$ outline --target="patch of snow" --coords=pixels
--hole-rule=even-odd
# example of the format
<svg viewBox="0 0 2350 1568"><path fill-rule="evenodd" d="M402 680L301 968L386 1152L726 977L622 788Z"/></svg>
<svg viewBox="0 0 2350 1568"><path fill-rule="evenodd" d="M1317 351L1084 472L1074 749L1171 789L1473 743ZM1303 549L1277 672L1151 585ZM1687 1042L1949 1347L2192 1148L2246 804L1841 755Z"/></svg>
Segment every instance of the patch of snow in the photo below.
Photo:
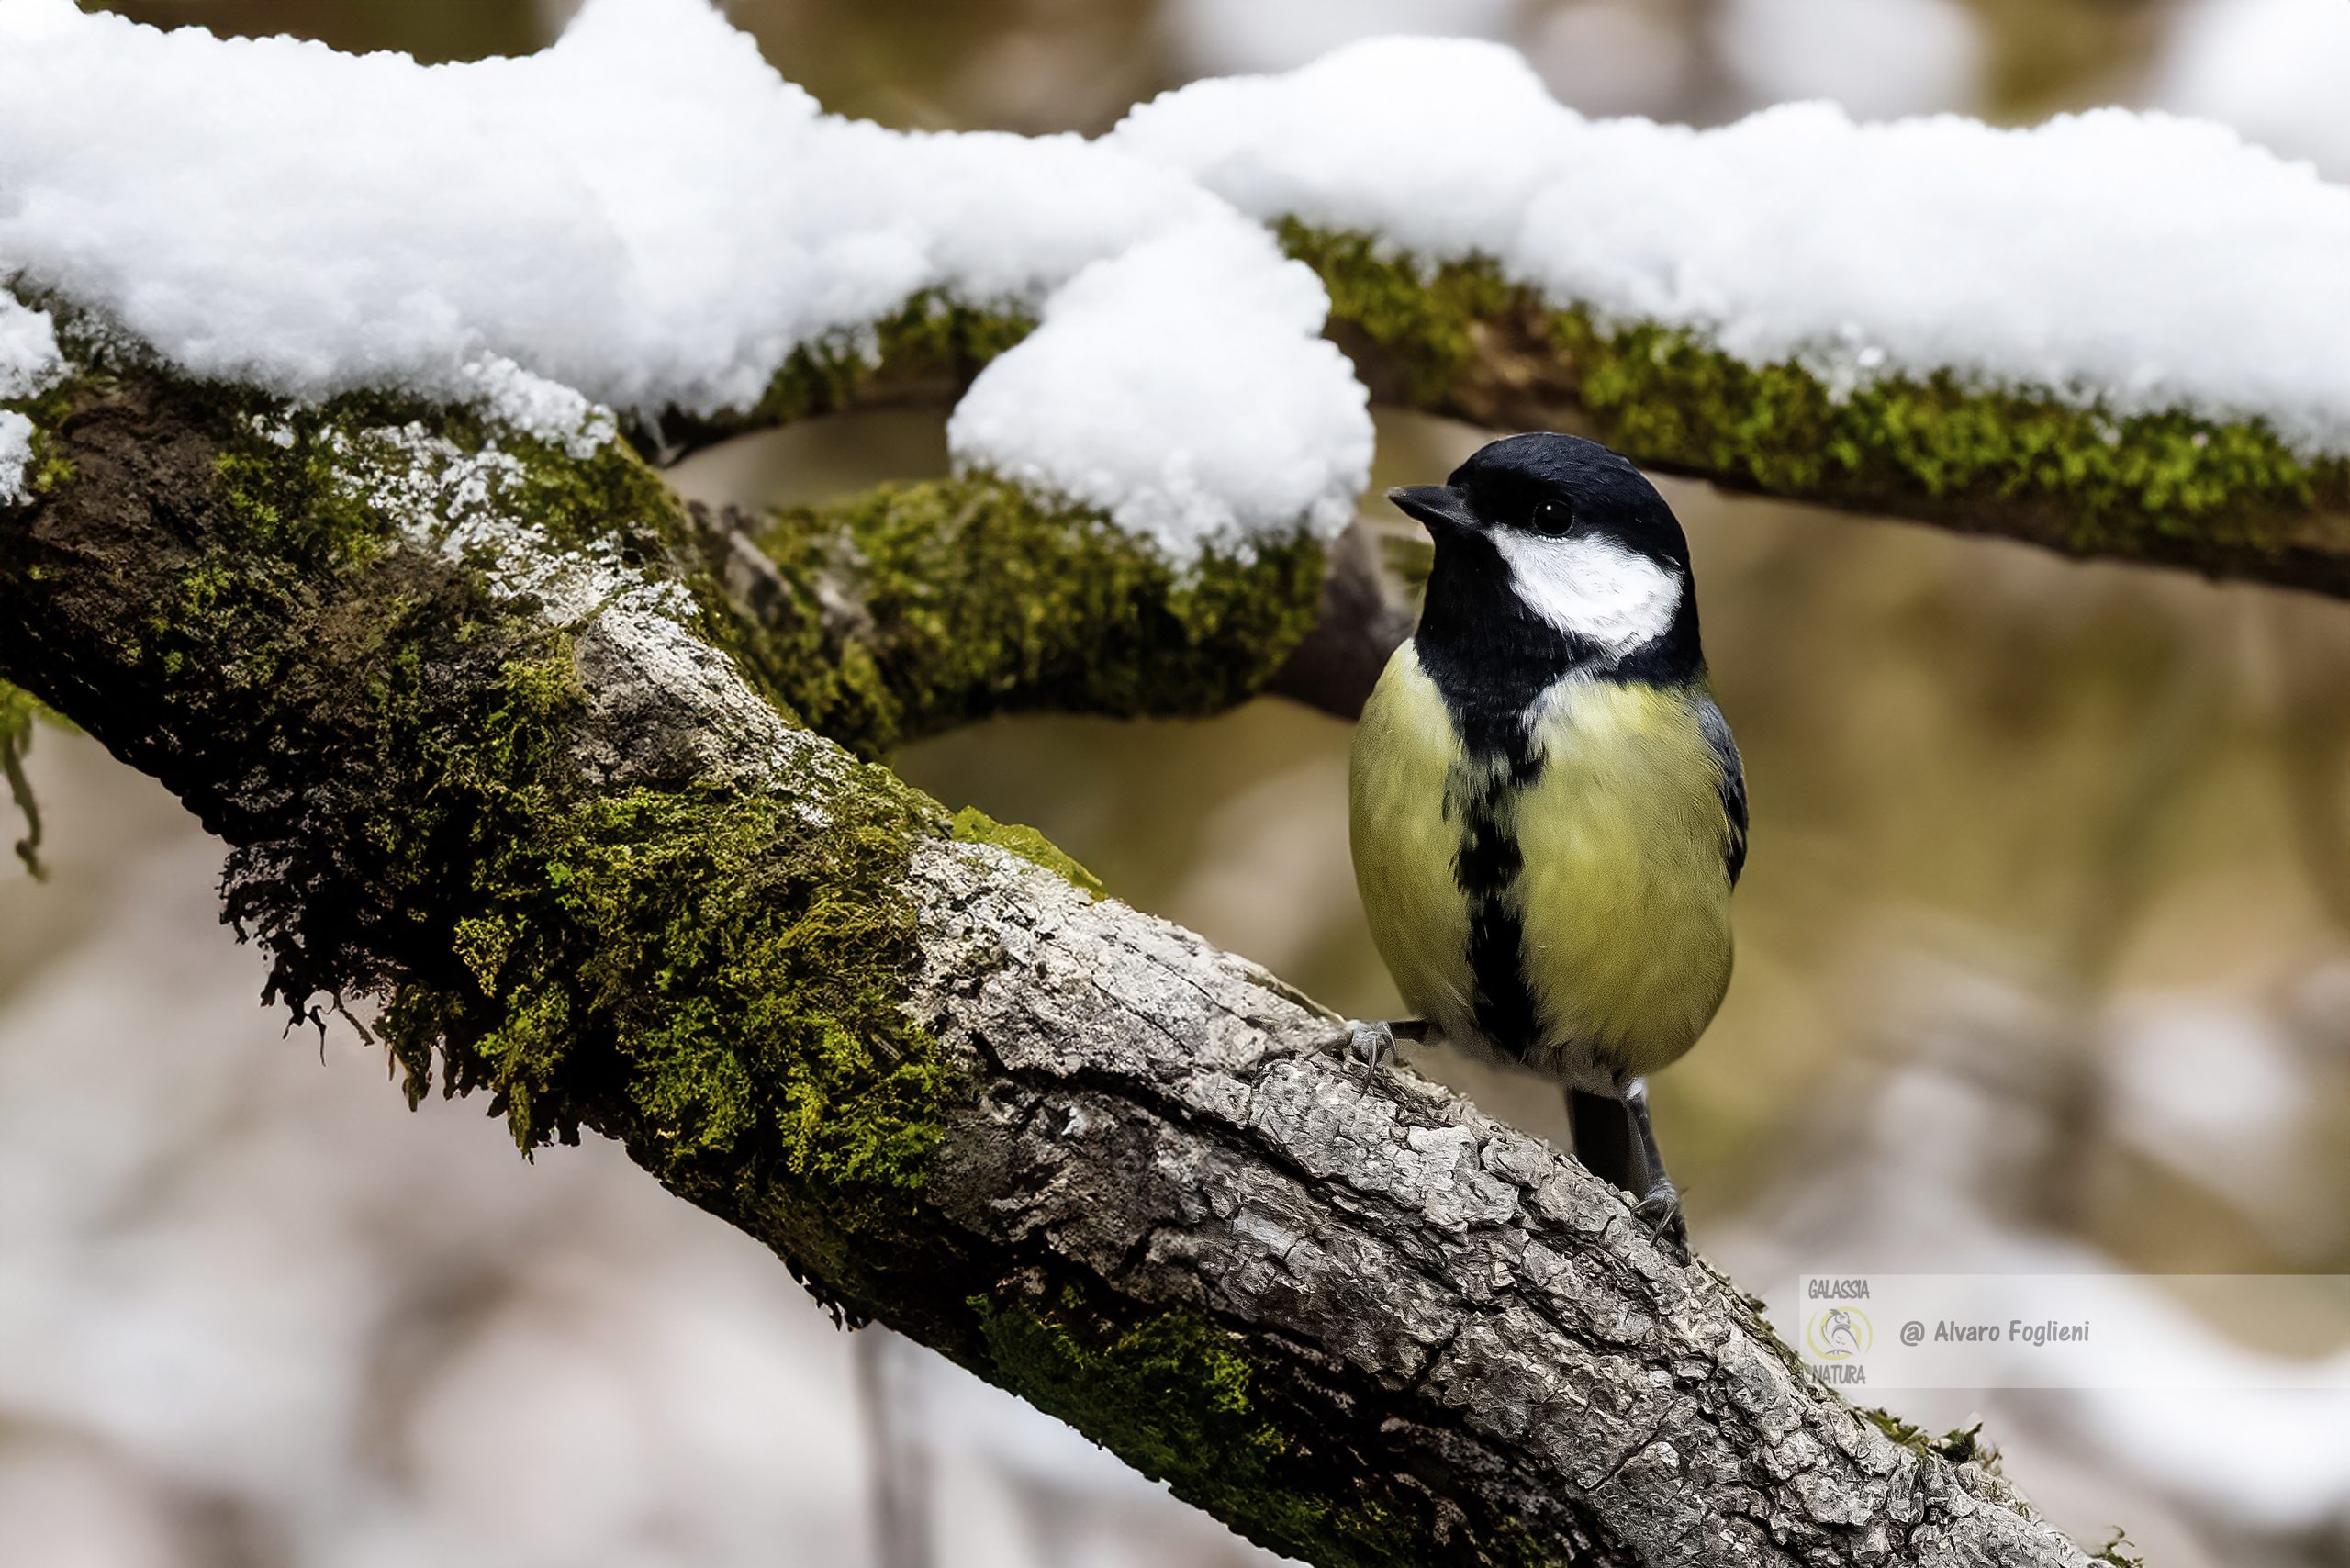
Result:
<svg viewBox="0 0 2350 1568"><path fill-rule="evenodd" d="M1949 370L1967 383L2022 390L2126 415L2177 409L2223 420L2260 417L2301 451L2350 454L2350 194L2209 123L2109 109L2060 118L2032 130L2003 130L1950 116L1864 126L1827 104L1788 105L1716 130L1582 117L1554 102L1514 51L1472 41L1380 40L1351 46L1289 75L1199 82L1136 109L1109 140L1192 175L1248 213L1371 232L1433 262L1484 253L1561 305L1587 306L1605 322L1654 321L1688 329L1749 364L1796 361L1849 387L1891 374Z"/></svg>
<svg viewBox="0 0 2350 1568"><path fill-rule="evenodd" d="M597 676L580 759L606 782L623 784L678 765L682 747L693 756L692 776L768 789L791 777L802 784L840 765L834 753L787 721L746 683L730 655L711 644L700 630L698 607L685 585L630 557L617 540L603 539L568 549L554 546L520 504L526 466L494 442L472 453L420 423L326 434L335 454L334 477L354 497L381 510L412 544L481 569L493 591L508 601L527 600L543 622L570 632L575 659ZM812 817L817 806L803 799L799 809Z"/></svg>
<svg viewBox="0 0 2350 1568"><path fill-rule="evenodd" d="M368 386L491 404L532 430L597 404L632 412L749 407L797 348L869 346L874 324L922 293L1046 315L1031 358L1078 359L1054 333L1102 334L1102 308L1046 308L1056 292L1088 268L1162 239L1229 269L1254 227L1186 177L1083 138L908 134L824 115L706 0L590 0L555 45L531 57L425 68L400 55L350 56L285 39L219 39L194 28L165 33L56 0L0 0L0 272L95 310L187 369L310 400ZM1169 336L1156 328L1203 314L1199 293L1165 309L1128 291L1148 318L1112 334L1157 344L1151 374L1124 387L1142 423L1100 454L1042 421L1092 399L1061 395L1026 423L965 420L964 461L1018 470L1136 521L1174 556L1342 518L1362 479L1371 428L1352 381L1330 376L1316 309L1253 310L1259 332ZM1348 431L1325 453L1279 449L1315 471L1254 472L1261 432L1173 401L1213 385L1273 431ZM1259 244L1243 293L1287 297L1299 291L1276 252ZM1156 468L1131 461L1154 431L1165 448ZM1145 487L1112 496L1101 481L1114 473ZM1002 449L967 444L980 429L1005 434ZM114 106L95 127L84 109L96 100ZM1292 497L1296 510L1273 517L1272 496ZM1164 277L1145 261L1129 276Z"/></svg>
<svg viewBox="0 0 2350 1568"><path fill-rule="evenodd" d="M50 318L44 312L26 308L0 286L0 400L33 398L48 388L62 367ZM0 506L17 505L27 498L26 480L31 465L34 425L24 413L0 409Z"/></svg>
<svg viewBox="0 0 2350 1568"><path fill-rule="evenodd" d="M1041 329L983 370L948 423L948 443L957 459L1108 510L1121 526L1182 557L1198 540L1245 557L1251 539L1278 536L1302 520L1324 536L1341 531L1368 476L1373 442L1366 393L1340 351L1317 338L1327 300L1311 270L1281 257L1268 235L1250 224L1186 229L1088 268L1046 304ZM1265 342L1298 342L1299 352L1269 357L1260 349Z"/></svg>
<svg viewBox="0 0 2350 1568"><path fill-rule="evenodd" d="M0 410L0 505L15 505L26 499L24 484L31 461L34 427L28 417L13 411Z"/></svg>
<svg viewBox="0 0 2350 1568"><path fill-rule="evenodd" d="M2344 112L2344 83L2350 80L2350 5L2339 0L2198 0L2175 28L2152 89L2153 101L2167 108L2223 121L2287 157L2308 159L2329 179L2350 182L2350 112Z"/></svg>
<svg viewBox="0 0 2350 1568"><path fill-rule="evenodd" d="M33 397L45 390L62 368L51 319L47 313L28 308L0 287L0 400Z"/></svg>
<svg viewBox="0 0 2350 1568"><path fill-rule="evenodd" d="M695 619L696 607L685 585L623 562L618 545L603 541L581 549L554 551L523 518L518 497L528 472L521 461L493 443L472 453L420 423L327 435L335 454L334 477L351 497L380 510L410 542L453 559L480 566L502 596L531 599L550 624L573 628L614 607L656 613L685 628Z"/></svg>
<svg viewBox="0 0 2350 1568"><path fill-rule="evenodd" d="M1981 40L1974 18L1958 0L1730 0L1721 14L1718 46L1725 66L1755 102L1816 99L1834 102L1863 120L1970 108L1979 96L1983 66Z"/></svg>
<svg viewBox="0 0 2350 1568"><path fill-rule="evenodd" d="M1523 58L1506 47L1472 41L1382 39L1351 45L1288 74L1206 80L1172 91L1133 111L1107 139L1123 149L1182 172L1260 220L1292 215L1315 225L1374 232L1404 250L1438 261L1481 252L1501 257L1513 215L1550 183L1590 123L1556 102Z"/></svg>
<svg viewBox="0 0 2350 1568"><path fill-rule="evenodd" d="M282 449L291 450L299 439L299 434L291 422L284 418L257 415L247 416L245 425L252 433Z"/></svg>
<svg viewBox="0 0 2350 1568"><path fill-rule="evenodd" d="M532 57L422 68L401 55L343 56L315 44L160 31L59 0L0 0L0 273L96 313L189 370L309 399L371 386L474 402L566 446L605 440L606 410L713 412L752 405L797 349L871 353L878 322L923 297L1035 313L1042 327L980 376L950 429L955 458L1096 506L1178 560L1344 524L1372 442L1363 390L1320 337L1322 294L1257 228L1279 215L1370 232L1432 261L1484 253L1561 304L1686 328L1748 362L1801 362L1843 390L1888 374L1936 372L2129 413L2180 408L2218 419L2262 417L2300 449L2350 453L2350 196L2210 125L2106 110L2018 133L1948 118L1861 127L1828 105L1789 106L1717 131L1584 118L1559 105L1516 53L1472 39L1381 39L1352 45L1288 75L1201 82L1137 109L1112 137L911 134L824 115L706 0L590 0L555 45ZM0 316L0 356L39 363L49 324L12 303Z"/></svg>

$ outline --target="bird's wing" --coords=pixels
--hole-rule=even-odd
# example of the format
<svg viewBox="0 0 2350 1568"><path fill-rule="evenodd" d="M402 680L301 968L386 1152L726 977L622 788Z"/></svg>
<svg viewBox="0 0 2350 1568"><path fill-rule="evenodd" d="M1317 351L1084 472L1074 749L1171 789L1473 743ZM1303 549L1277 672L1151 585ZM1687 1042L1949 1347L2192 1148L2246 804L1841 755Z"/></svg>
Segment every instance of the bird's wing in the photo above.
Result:
<svg viewBox="0 0 2350 1568"><path fill-rule="evenodd" d="M1700 728L1722 767L1718 790L1729 830L1725 842L1725 861L1731 886L1738 882L1746 858L1749 818L1747 794L1740 757L1729 723L1711 698L1705 700L1699 713Z"/></svg>

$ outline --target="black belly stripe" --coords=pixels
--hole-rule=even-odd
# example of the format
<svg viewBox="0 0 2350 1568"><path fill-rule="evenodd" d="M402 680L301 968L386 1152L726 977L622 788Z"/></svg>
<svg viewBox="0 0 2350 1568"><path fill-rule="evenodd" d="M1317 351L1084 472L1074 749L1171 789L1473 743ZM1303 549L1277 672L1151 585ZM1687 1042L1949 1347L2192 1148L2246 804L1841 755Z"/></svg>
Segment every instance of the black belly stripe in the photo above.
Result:
<svg viewBox="0 0 2350 1568"><path fill-rule="evenodd" d="M1467 901L1469 918L1468 962L1473 984L1473 1011L1478 1028L1493 1045L1521 1057L1540 1044L1535 997L1526 974L1522 914L1511 893L1523 866L1523 856L1505 811L1513 796L1532 783L1540 770L1541 759L1530 754L1521 732L1494 753L1486 752L1491 770L1461 791L1457 803L1462 838L1455 865L1455 881Z"/></svg>

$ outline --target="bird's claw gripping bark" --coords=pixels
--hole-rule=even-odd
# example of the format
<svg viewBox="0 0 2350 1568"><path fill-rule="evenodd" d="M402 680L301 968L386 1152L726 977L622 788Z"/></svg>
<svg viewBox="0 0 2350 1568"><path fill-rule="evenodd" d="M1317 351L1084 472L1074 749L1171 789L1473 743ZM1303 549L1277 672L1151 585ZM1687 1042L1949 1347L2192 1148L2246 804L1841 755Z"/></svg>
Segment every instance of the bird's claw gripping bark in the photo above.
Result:
<svg viewBox="0 0 2350 1568"><path fill-rule="evenodd" d="M1643 1226L1651 1238L1668 1240L1685 1246L1687 1234L1679 1191L1670 1180L1661 1180L1651 1186L1648 1192L1632 1208L1634 1219Z"/></svg>
<svg viewBox="0 0 2350 1568"><path fill-rule="evenodd" d="M1393 1061L1397 1053L1396 1035L1391 1024L1381 1021L1349 1020L1344 1047L1349 1060L1363 1064L1366 1081L1381 1068Z"/></svg>

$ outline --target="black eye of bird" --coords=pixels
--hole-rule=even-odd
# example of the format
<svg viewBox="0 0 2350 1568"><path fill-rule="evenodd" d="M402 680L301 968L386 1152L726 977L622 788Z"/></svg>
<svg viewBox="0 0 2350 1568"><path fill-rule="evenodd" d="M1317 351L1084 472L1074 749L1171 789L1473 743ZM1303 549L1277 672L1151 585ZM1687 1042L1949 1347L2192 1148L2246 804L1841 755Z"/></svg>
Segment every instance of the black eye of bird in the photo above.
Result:
<svg viewBox="0 0 2350 1568"><path fill-rule="evenodd" d="M1532 510L1529 520L1531 531L1549 536L1563 536L1572 532L1574 522L1573 511L1566 501L1556 498L1547 498L1537 503Z"/></svg>

